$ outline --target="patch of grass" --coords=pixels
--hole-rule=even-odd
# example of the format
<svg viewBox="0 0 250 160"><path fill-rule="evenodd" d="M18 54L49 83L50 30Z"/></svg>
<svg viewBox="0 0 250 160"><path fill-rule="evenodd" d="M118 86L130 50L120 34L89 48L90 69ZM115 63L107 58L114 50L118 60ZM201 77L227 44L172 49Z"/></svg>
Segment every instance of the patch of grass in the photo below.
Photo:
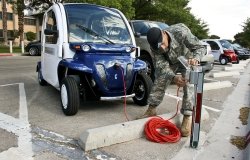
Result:
<svg viewBox="0 0 250 160"><path fill-rule="evenodd" d="M234 145L239 149L242 150L246 148L247 146L247 141L245 137L237 136L232 136L230 140L230 143Z"/></svg>
<svg viewBox="0 0 250 160"><path fill-rule="evenodd" d="M250 110L250 108L248 107L244 107L240 109L240 114L239 118L243 125L247 125L248 123L248 118Z"/></svg>
<svg viewBox="0 0 250 160"><path fill-rule="evenodd" d="M3 53L10 53L10 51L9 46L0 46L0 54ZM12 51L13 49L13 53L21 53L21 47L13 47Z"/></svg>

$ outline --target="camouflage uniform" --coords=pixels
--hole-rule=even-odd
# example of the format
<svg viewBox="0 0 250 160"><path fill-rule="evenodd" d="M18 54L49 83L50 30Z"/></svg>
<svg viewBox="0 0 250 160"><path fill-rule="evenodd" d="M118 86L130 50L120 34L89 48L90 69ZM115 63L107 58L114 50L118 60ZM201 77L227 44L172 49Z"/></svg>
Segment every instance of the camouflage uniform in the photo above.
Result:
<svg viewBox="0 0 250 160"><path fill-rule="evenodd" d="M177 24L171 26L164 31L169 35L170 39L169 50L164 53L160 53L157 51L152 50L154 53L155 79L154 85L151 92L148 100L149 106L153 107L157 107L162 101L165 94L165 90L173 79L176 73L181 73L184 77L186 70L177 58L180 56L183 56L187 58L194 58L200 61L201 57L207 52L204 47L197 38L191 32L184 24ZM193 97L193 86L189 84L182 88L184 92L182 103L181 113L185 115L192 115L192 111L193 103L192 101Z"/></svg>

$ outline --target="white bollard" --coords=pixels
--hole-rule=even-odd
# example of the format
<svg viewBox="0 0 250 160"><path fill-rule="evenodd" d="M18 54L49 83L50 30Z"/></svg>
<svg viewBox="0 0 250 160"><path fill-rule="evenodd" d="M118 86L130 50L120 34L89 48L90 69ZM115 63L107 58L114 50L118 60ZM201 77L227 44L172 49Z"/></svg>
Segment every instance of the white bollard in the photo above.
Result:
<svg viewBox="0 0 250 160"><path fill-rule="evenodd" d="M21 41L21 45L22 55L24 52L24 41Z"/></svg>
<svg viewBox="0 0 250 160"><path fill-rule="evenodd" d="M13 48L12 41L9 41L10 49L10 53L13 53Z"/></svg>

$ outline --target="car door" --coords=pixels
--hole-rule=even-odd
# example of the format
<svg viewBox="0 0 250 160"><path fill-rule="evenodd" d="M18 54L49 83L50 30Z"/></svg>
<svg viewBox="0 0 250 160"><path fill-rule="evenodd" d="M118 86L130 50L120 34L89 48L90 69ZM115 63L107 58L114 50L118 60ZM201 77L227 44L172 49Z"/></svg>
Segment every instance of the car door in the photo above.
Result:
<svg viewBox="0 0 250 160"><path fill-rule="evenodd" d="M219 60L221 53L219 45L214 41L205 41L209 44L210 44L211 49L211 53L214 57L215 62L216 61L220 61Z"/></svg>
<svg viewBox="0 0 250 160"><path fill-rule="evenodd" d="M44 20L42 30L42 52L43 54L42 59L43 57L42 64L42 70L43 78L54 87L59 88L58 75L57 71L59 62L62 60L62 34L60 34L60 32L62 25L62 19L60 11L59 6L53 6L51 9L46 12L44 16ZM50 33L47 32L49 31Z"/></svg>

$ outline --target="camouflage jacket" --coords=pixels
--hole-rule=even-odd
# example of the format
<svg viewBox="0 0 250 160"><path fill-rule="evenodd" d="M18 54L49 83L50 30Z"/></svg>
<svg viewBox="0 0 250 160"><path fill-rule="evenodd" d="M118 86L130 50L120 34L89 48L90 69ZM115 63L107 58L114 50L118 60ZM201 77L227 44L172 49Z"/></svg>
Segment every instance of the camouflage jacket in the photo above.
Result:
<svg viewBox="0 0 250 160"><path fill-rule="evenodd" d="M165 90L167 86L172 80L175 75L174 70L173 72L172 68L178 68L179 66L182 67L182 65L178 60L178 56L183 56L187 58L194 58L200 61L206 52L206 51L205 47L201 44L200 40L191 33L190 29L183 24L177 24L169 27L165 30L170 37L170 43L169 50L165 53L161 54L156 51L152 50L154 57L153 59L155 68L155 78L154 85L150 94L149 99L148 101L150 106L154 106L155 107L159 105L162 101L163 98L165 94Z"/></svg>

